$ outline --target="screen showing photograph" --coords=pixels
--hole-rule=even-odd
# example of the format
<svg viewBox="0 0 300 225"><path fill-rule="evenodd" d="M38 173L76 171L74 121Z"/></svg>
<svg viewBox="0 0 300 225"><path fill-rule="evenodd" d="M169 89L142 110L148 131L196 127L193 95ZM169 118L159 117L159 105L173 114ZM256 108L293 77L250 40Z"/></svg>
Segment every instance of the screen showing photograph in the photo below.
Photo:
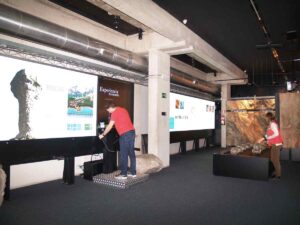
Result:
<svg viewBox="0 0 300 225"><path fill-rule="evenodd" d="M97 98L97 81L98 77L68 70L1 56L0 57L1 68L0 83L0 92L2 107L0 113L0 141L36 139L71 137L96 136Z"/></svg>
<svg viewBox="0 0 300 225"><path fill-rule="evenodd" d="M187 96L173 93L170 93L170 131L179 131L198 130L215 129L215 102L201 99Z"/></svg>

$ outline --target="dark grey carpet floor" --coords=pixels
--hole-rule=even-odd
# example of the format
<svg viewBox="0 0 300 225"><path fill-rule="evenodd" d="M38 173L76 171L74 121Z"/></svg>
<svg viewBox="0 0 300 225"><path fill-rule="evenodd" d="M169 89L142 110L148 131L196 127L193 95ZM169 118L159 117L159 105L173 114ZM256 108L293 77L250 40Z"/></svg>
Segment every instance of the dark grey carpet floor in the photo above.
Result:
<svg viewBox="0 0 300 225"><path fill-rule="evenodd" d="M282 163L283 171L283 178L279 181L262 181L212 176L212 154L214 150L206 150L201 152L192 152L185 155L176 155L171 158L171 167L151 176L149 180L125 190L116 190L94 184L77 176L75 185L68 186L63 184L59 181L55 181L14 190L11 193L11 200L4 203L0 210L0 225L7 225L107 225L111 224L118 225L246 225L300 225L300 163L286 161Z"/></svg>

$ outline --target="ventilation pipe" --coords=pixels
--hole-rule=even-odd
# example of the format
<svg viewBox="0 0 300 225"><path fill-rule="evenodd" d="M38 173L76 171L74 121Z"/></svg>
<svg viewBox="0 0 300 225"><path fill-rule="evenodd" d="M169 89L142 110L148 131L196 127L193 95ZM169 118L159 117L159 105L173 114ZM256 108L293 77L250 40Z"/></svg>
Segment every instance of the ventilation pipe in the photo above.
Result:
<svg viewBox="0 0 300 225"><path fill-rule="evenodd" d="M69 50L76 53L98 59L102 61L117 65L123 68L145 73L147 73L147 59L139 56L128 51L109 45L105 43L86 36L74 31L65 28L40 19L6 6L0 4L0 31L49 45L62 49Z"/></svg>
<svg viewBox="0 0 300 225"><path fill-rule="evenodd" d="M0 32L8 33L8 34L27 39L55 47L103 61L112 64L117 65L125 69L131 70L143 73L148 75L148 61L146 58L125 50L121 49L71 30L65 28L22 12L7 6L0 4ZM171 69L172 77L171 75L171 80L187 86L214 94L218 92L217 86L204 81L200 83L195 83L191 80L184 78L175 70Z"/></svg>
<svg viewBox="0 0 300 225"><path fill-rule="evenodd" d="M190 79L190 78L184 75L184 73L177 71L172 70L171 73L171 80L175 83L181 84L188 87L206 92L213 94L215 94L219 92L219 89L217 85L206 82L205 81L197 80Z"/></svg>

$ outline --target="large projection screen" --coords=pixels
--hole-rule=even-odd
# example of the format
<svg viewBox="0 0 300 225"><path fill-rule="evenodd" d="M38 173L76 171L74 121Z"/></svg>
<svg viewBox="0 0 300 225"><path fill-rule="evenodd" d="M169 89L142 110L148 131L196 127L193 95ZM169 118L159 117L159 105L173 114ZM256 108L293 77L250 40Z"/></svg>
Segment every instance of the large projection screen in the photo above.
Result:
<svg viewBox="0 0 300 225"><path fill-rule="evenodd" d="M215 102L201 99L187 96L173 93L170 93L170 132L177 131L204 130L215 129Z"/></svg>
<svg viewBox="0 0 300 225"><path fill-rule="evenodd" d="M1 69L0 80L0 93L1 99L0 122L0 141L37 139L96 136L97 103L97 76L94 76L72 71L16 59L0 56Z"/></svg>

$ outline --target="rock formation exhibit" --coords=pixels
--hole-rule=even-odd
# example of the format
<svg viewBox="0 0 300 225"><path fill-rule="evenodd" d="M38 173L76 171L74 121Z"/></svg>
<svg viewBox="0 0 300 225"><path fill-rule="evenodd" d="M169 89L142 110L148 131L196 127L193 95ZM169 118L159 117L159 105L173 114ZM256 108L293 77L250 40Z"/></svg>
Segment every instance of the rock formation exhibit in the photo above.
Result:
<svg viewBox="0 0 300 225"><path fill-rule="evenodd" d="M232 147L231 146L230 152L232 155L236 155L247 150L251 149L253 146L252 144L248 143L240 145Z"/></svg>
<svg viewBox="0 0 300 225"><path fill-rule="evenodd" d="M11 86L11 90L13 94L18 101L19 105L19 120L18 124L19 128L19 132L14 139L17 140L21 140L32 139L31 128L32 124L31 123L32 117L31 113L42 89L38 81L25 73L25 70L21 70L16 73L10 84Z"/></svg>
<svg viewBox="0 0 300 225"><path fill-rule="evenodd" d="M140 155L136 156L136 162L137 174L148 174L156 172L158 172L163 168L163 164L161 160L159 158L152 154L142 154L144 155Z"/></svg>
<svg viewBox="0 0 300 225"><path fill-rule="evenodd" d="M275 99L260 99L256 100L252 99L250 100L232 100L227 102L226 124L227 126L227 146L235 146L240 145L244 143L254 143L264 135L268 125L265 115L268 111L275 112Z"/></svg>
<svg viewBox="0 0 300 225"><path fill-rule="evenodd" d="M267 150L267 144L265 143L257 143L255 144L254 145L252 151L253 154L261 154L266 148Z"/></svg>
<svg viewBox="0 0 300 225"><path fill-rule="evenodd" d="M284 148L300 148L300 93L282 93L279 95L280 101L280 124L281 132L283 139Z"/></svg>
<svg viewBox="0 0 300 225"><path fill-rule="evenodd" d="M6 175L4 171L0 168L0 206L2 205L4 194L5 185L6 179Z"/></svg>

